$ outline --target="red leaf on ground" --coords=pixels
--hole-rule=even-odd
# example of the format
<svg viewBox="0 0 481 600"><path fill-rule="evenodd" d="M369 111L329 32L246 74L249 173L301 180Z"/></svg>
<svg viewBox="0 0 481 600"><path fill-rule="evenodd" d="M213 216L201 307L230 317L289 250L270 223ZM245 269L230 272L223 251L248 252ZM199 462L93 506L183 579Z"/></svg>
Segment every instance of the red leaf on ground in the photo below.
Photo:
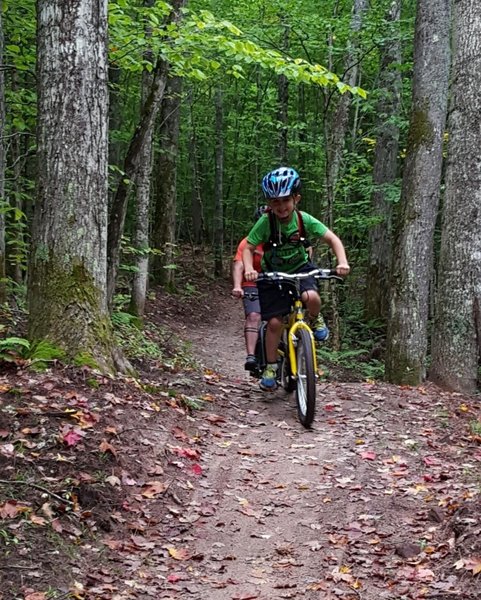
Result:
<svg viewBox="0 0 481 600"><path fill-rule="evenodd" d="M377 456L377 455L375 452L371 451L365 451L360 453L361 458L362 458L366 460L376 460Z"/></svg>
<svg viewBox="0 0 481 600"><path fill-rule="evenodd" d="M203 471L202 467L198 464L197 463L193 465L192 464L191 470L195 475L199 476L201 475Z"/></svg>
<svg viewBox="0 0 481 600"><path fill-rule="evenodd" d="M75 446L82 438L83 437L76 432L77 431L71 430L62 436L62 441L68 445L69 446Z"/></svg>
<svg viewBox="0 0 481 600"><path fill-rule="evenodd" d="M174 447L172 447L170 451L178 456L188 458L193 460L195 459L199 459L200 455L198 451L190 448Z"/></svg>

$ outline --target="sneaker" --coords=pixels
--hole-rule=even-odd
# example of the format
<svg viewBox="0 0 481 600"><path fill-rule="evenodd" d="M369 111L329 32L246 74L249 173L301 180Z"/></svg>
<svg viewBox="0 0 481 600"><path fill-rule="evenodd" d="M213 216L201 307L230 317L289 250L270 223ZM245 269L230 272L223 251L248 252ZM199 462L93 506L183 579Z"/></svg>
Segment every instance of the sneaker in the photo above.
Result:
<svg viewBox="0 0 481 600"><path fill-rule="evenodd" d="M318 316L313 318L311 322L311 327L313 331L314 339L317 341L326 341L329 336L329 330L326 325L324 319L320 313Z"/></svg>
<svg viewBox="0 0 481 600"><path fill-rule="evenodd" d="M262 374L262 377L260 381L259 385L262 390L267 391L275 390L277 387L277 382L276 378L277 374L277 364L268 364Z"/></svg>
<svg viewBox="0 0 481 600"><path fill-rule="evenodd" d="M248 354L245 362L244 369L251 372L256 370L258 366L256 358L254 355Z"/></svg>

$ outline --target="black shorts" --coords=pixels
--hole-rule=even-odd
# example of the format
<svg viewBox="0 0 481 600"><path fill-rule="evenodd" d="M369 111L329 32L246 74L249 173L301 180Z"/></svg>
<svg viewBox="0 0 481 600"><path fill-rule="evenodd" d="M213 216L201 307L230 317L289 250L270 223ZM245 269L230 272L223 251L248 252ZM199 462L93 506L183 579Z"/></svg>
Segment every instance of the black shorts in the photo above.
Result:
<svg viewBox="0 0 481 600"><path fill-rule="evenodd" d="M292 284L284 282L280 282L258 281L257 285L259 293L259 297L262 319L267 320L273 317L287 315L290 311L293 299ZM301 280L300 285L301 293L308 290L318 290L317 282L314 276ZM301 273L317 268L311 263L307 263L294 272Z"/></svg>
<svg viewBox="0 0 481 600"><path fill-rule="evenodd" d="M260 313L260 308L258 290L256 286L243 286L244 295L243 300L244 312L246 317L252 313Z"/></svg>

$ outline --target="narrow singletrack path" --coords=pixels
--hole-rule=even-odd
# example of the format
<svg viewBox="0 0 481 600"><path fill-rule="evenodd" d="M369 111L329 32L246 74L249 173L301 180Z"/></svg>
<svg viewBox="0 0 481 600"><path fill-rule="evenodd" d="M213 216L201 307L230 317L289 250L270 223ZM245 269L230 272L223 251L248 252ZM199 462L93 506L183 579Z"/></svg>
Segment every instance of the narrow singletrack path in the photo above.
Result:
<svg viewBox="0 0 481 600"><path fill-rule="evenodd" d="M445 599L459 597L459 575L438 568L446 554L446 524L439 515L460 492L459 485L450 490L447 479L471 449L451 445L440 418L449 398L434 388L404 389L377 383L319 383L317 415L312 430L306 431L297 420L295 401L281 390L265 395L243 370L242 316L240 306L226 296L218 302L216 318L188 327L188 338L206 369L206 378L213 391L207 414L198 414L190 434L198 441L203 476L190 484L192 493L183 509L173 506L168 522L178 519L179 531L170 541L168 566L161 599L233 600L297 598L314 599L342 598L367 600L435 597ZM479 503L475 483L466 483L462 493ZM159 565L165 570L165 559L161 556Z"/></svg>

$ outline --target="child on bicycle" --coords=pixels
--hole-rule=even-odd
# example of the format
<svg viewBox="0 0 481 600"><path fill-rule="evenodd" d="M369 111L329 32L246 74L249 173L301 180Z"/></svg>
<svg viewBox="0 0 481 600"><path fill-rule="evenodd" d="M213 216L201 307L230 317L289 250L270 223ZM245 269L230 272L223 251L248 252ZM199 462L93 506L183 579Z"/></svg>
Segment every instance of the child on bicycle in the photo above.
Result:
<svg viewBox="0 0 481 600"><path fill-rule="evenodd" d="M301 228L305 231L306 237L319 238L330 246L336 257L337 262L336 271L339 276L346 276L350 271L344 247L340 239L322 223L307 213L298 213L296 207L300 200L301 181L298 173L291 167L280 167L266 174L262 181L262 189L272 215L265 213L257 222L248 234L246 247L243 252L244 274L246 281L256 281L258 273L253 266L253 258L256 247L260 244L264 244L264 253L261 265L263 271L278 271L290 273L299 273L309 271L316 268L309 260L307 249L311 242L303 238ZM264 391L274 390L277 386L277 350L282 330L283 319L289 312L291 303L288 288L259 280L258 287L262 319L268 321L266 332L266 347L267 365L264 371L259 385ZM330 333L319 310L321 303L315 279L310 277L301 281L302 300L306 309L316 341L325 341Z"/></svg>
<svg viewBox="0 0 481 600"><path fill-rule="evenodd" d="M260 307L257 287L255 281L246 281L244 277L244 267L242 257L243 251L247 243L247 238L243 238L237 248L232 267L233 288L231 293L234 298L242 298L243 300L245 318L244 329L244 335L247 354L244 369L254 373L258 367L257 360L255 354L259 328L261 320ZM256 271L261 272L261 261L263 253L263 244L259 244L254 250L253 259L253 266ZM255 212L254 217L256 222L263 215L268 207L264 205L258 207Z"/></svg>

